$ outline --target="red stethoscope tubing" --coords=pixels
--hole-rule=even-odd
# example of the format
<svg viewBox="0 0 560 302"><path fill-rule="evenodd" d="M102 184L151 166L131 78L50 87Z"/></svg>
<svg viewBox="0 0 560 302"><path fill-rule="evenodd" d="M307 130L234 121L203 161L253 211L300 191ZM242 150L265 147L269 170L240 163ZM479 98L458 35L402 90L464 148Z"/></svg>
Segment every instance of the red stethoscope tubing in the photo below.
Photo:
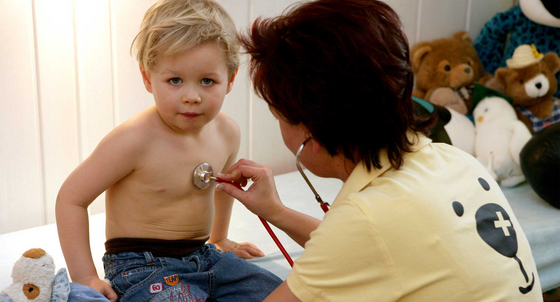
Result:
<svg viewBox="0 0 560 302"><path fill-rule="evenodd" d="M290 265L292 268L293 266L293 261L271 228L267 221L262 218L262 217L258 216L258 217L269 234L280 250ZM216 178L216 182L220 183L221 182L228 183L233 185L238 188L238 189L243 190L240 185L236 183L232 183L224 181L219 178Z"/></svg>

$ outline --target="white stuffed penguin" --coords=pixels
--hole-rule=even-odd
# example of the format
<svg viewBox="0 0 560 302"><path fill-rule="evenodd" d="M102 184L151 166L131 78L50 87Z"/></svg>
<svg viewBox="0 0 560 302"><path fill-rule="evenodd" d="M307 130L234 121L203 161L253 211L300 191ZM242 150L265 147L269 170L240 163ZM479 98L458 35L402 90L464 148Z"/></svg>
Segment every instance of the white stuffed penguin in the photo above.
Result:
<svg viewBox="0 0 560 302"><path fill-rule="evenodd" d="M41 249L30 249L24 253L22 257L15 263L12 272L13 283L1 292L7 295L13 302L25 302L29 301L38 302L46 302L51 301L51 297L53 282L55 275L55 266L53 258Z"/></svg>
<svg viewBox="0 0 560 302"><path fill-rule="evenodd" d="M505 99L498 97L489 97L482 100L475 108L473 114L475 121L475 156L486 168L495 180L505 187L513 187L523 182L525 178L520 167L520 151L531 137L530 133L524 124L518 120L514 109Z"/></svg>

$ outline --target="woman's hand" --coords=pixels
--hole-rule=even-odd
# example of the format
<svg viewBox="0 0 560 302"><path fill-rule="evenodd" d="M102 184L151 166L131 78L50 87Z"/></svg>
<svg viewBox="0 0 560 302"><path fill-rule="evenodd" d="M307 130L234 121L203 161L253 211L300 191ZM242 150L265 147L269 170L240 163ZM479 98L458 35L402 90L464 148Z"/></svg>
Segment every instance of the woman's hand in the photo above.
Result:
<svg viewBox="0 0 560 302"><path fill-rule="evenodd" d="M226 238L214 243L219 250L226 251L232 251L237 257L245 259L253 259L256 257L263 257L265 254L258 248L254 244L246 242L241 243L237 243Z"/></svg>
<svg viewBox="0 0 560 302"><path fill-rule="evenodd" d="M226 174L219 174L218 177L225 182L218 183L217 188L232 196L243 204L253 213L273 223L275 218L286 209L280 200L275 184L272 170L268 167L262 166L250 160L241 159L230 168ZM248 178L254 182L246 191L241 190L227 182L232 182L246 187Z"/></svg>

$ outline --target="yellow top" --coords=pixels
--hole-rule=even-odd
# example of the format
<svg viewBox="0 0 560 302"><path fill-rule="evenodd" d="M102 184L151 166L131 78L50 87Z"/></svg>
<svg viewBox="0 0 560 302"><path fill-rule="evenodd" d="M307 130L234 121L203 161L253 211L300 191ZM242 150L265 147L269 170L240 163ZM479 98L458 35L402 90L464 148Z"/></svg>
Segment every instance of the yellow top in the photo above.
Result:
<svg viewBox="0 0 560 302"><path fill-rule="evenodd" d="M513 212L498 185L481 165L470 155L450 145L433 143L422 135L415 145L415 152L406 155L404 165L398 170L391 168L385 152L381 157L382 168L368 172L361 163L355 168L339 193L330 210L305 246L305 252L296 262L286 281L290 289L301 301L411 301L419 302L452 301L542 301L541 286L528 242Z"/></svg>

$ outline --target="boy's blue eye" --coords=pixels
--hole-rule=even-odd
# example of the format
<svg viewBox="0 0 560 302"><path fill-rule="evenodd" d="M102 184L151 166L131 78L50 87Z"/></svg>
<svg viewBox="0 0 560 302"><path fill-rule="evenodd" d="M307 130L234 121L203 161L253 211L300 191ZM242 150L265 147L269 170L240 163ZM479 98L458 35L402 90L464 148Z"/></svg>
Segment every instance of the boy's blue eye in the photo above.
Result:
<svg viewBox="0 0 560 302"><path fill-rule="evenodd" d="M172 84L177 85L182 83L182 80L179 78L172 78L168 81Z"/></svg>
<svg viewBox="0 0 560 302"><path fill-rule="evenodd" d="M209 85L213 83L214 82L213 80L208 78L203 78L205 79L202 79L201 83L204 85Z"/></svg>

